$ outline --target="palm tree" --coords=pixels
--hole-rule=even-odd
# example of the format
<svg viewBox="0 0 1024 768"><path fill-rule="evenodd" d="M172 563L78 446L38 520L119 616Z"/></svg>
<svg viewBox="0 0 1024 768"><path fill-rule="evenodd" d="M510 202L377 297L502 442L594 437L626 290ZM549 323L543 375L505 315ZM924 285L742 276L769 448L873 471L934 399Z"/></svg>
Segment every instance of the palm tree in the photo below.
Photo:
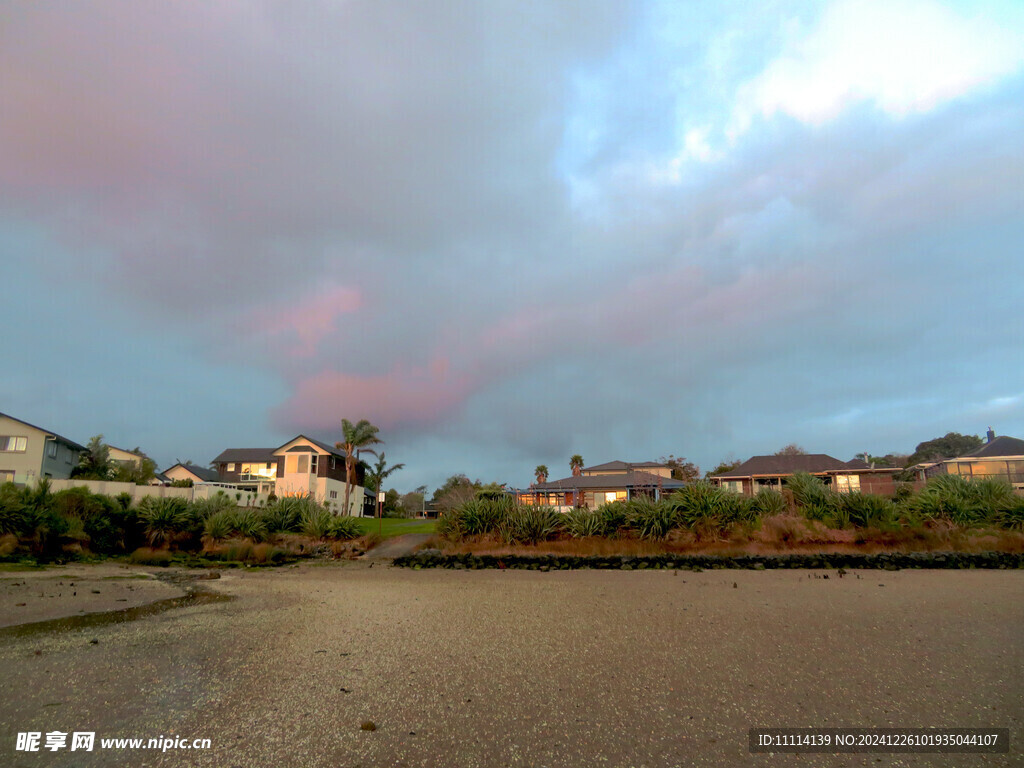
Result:
<svg viewBox="0 0 1024 768"><path fill-rule="evenodd" d="M385 454L382 450L370 474L369 482L373 484L375 493L379 494L383 487L383 481L394 472L404 468L404 463L399 463L391 467L387 467ZM378 501L379 509L379 518L383 518L383 507Z"/></svg>
<svg viewBox="0 0 1024 768"><path fill-rule="evenodd" d="M382 451L378 456L377 460L370 473L368 480L373 484L375 492L381 491L383 481L394 472L403 469L405 465L401 463L388 467L386 462L385 453Z"/></svg>
<svg viewBox="0 0 1024 768"><path fill-rule="evenodd" d="M354 425L346 419L342 419L343 440L336 443L336 448L344 452L346 468L346 480L344 504L345 515L351 514L349 503L352 486L355 484L355 470L358 459L357 452L364 452L377 456L376 452L366 447L384 442L377 437L378 429L367 420L363 419Z"/></svg>
<svg viewBox="0 0 1024 768"><path fill-rule="evenodd" d="M584 465L583 457L579 454L575 454L570 457L570 467L572 476L580 476Z"/></svg>
<svg viewBox="0 0 1024 768"><path fill-rule="evenodd" d="M547 478L549 470L547 466L542 464L543 465L539 465L535 468L536 482L539 484L547 482Z"/></svg>

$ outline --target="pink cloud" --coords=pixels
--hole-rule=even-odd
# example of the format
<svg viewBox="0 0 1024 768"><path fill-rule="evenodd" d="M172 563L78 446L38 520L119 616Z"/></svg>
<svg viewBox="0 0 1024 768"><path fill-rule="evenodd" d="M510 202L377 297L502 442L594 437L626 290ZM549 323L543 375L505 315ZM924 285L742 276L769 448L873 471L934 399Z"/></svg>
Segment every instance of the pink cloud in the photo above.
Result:
<svg viewBox="0 0 1024 768"><path fill-rule="evenodd" d="M241 332L267 338L276 350L291 358L310 358L316 355L320 342L335 329L337 320L343 315L357 312L363 305L362 295L358 290L345 286L333 286L321 290L311 296L277 303L268 307L260 307L246 314L237 327Z"/></svg>
<svg viewBox="0 0 1024 768"><path fill-rule="evenodd" d="M356 419L367 418L377 426L387 429L400 425L435 424L458 408L471 391L472 383L467 377L454 373L446 357L437 357L426 367L397 366L385 375L363 376L335 371L325 371L298 382L291 397L275 411L274 421L284 428L295 430L323 431L326 426L340 424L342 418Z"/></svg>

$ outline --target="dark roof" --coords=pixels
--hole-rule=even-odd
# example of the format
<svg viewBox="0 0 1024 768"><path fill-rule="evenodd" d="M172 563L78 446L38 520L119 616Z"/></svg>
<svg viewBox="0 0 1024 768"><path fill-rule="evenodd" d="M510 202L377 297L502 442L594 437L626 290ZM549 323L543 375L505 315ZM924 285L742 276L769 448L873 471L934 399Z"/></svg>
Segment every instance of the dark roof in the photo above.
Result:
<svg viewBox="0 0 1024 768"><path fill-rule="evenodd" d="M199 478L204 482L215 482L219 480L219 475L215 470L192 464L182 464L180 462L164 470L164 475L172 469L179 466L189 471Z"/></svg>
<svg viewBox="0 0 1024 768"><path fill-rule="evenodd" d="M640 468L648 468L665 467L666 465L655 462L625 462L617 460L602 464L583 467L582 471L586 472L588 471L629 470Z"/></svg>
<svg viewBox="0 0 1024 768"><path fill-rule="evenodd" d="M343 458L345 457L345 452L331 444L300 434L275 449L271 449L274 453L290 443L300 439L305 439L332 455Z"/></svg>
<svg viewBox="0 0 1024 768"><path fill-rule="evenodd" d="M650 473L634 471L621 475L579 476L572 476L558 480L534 485L528 490L543 491L570 491L576 489L614 488L660 487L666 489L676 489L685 486L684 482L658 476Z"/></svg>
<svg viewBox="0 0 1024 768"><path fill-rule="evenodd" d="M68 445L74 449L81 451L89 450L85 447L52 431L37 426L7 414L0 412L0 417L5 417L11 419L31 428L38 430L52 436Z"/></svg>
<svg viewBox="0 0 1024 768"><path fill-rule="evenodd" d="M277 458L274 454L275 448L232 448L225 450L213 460L213 463L222 463L251 462L255 463L268 462L274 462Z"/></svg>
<svg viewBox="0 0 1024 768"><path fill-rule="evenodd" d="M800 472L816 473L852 469L847 463L825 454L800 454L798 455L770 455L754 456L734 469L716 477L725 479L747 477L762 475L774 476L789 475Z"/></svg>
<svg viewBox="0 0 1024 768"><path fill-rule="evenodd" d="M988 442L971 452L963 454L962 458L982 458L1008 456L1024 456L1024 440L1006 436L999 436Z"/></svg>
<svg viewBox="0 0 1024 768"><path fill-rule="evenodd" d="M871 467L868 463L863 460L859 459L854 459L846 462L846 466L851 469L870 469Z"/></svg>

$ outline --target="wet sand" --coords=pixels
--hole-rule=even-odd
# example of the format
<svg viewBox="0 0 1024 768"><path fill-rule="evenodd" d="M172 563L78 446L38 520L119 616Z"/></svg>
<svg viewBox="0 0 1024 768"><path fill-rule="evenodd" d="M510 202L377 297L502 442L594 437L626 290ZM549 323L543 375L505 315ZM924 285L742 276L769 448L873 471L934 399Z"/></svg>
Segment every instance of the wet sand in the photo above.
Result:
<svg viewBox="0 0 1024 768"><path fill-rule="evenodd" d="M151 569L111 564L98 564L0 571L0 628L20 624L141 606L160 600L183 596L184 590L165 581L158 580Z"/></svg>
<svg viewBox="0 0 1024 768"><path fill-rule="evenodd" d="M237 599L173 610L125 623L0 639L0 765L276 766L443 766L1022 765L1024 706L1024 573L1013 571L869 571L848 573L748 571L414 571L363 562L228 573L206 586ZM1010 755L750 755L746 731L753 726L841 726L979 726L1011 729ZM155 751L14 752L16 732L94 730L98 736L211 738L212 750Z"/></svg>

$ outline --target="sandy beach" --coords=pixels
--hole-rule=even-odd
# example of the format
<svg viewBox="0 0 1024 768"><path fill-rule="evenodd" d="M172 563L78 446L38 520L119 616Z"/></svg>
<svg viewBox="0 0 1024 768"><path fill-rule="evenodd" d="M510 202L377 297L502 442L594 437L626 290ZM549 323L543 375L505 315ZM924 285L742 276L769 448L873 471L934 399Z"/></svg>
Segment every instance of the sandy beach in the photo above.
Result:
<svg viewBox="0 0 1024 768"><path fill-rule="evenodd" d="M1024 574L1013 571L820 572L722 571L413 571L364 562L225 572L220 580L200 582L201 589L234 598L167 610L130 621L41 630L8 630L0 638L3 697L0 703L0 764L15 766L328 766L1021 765L1024 672ZM751 755L746 732L754 726L977 726L1010 728L1010 755ZM146 569L91 572L90 568L2 574L0 625L42 615L9 605L19 593L35 596L74 581L102 582L100 609L139 587L158 600L180 589L148 578ZM15 751L17 732L95 731L98 746L92 753ZM210 738L210 750L99 749L100 737Z"/></svg>

